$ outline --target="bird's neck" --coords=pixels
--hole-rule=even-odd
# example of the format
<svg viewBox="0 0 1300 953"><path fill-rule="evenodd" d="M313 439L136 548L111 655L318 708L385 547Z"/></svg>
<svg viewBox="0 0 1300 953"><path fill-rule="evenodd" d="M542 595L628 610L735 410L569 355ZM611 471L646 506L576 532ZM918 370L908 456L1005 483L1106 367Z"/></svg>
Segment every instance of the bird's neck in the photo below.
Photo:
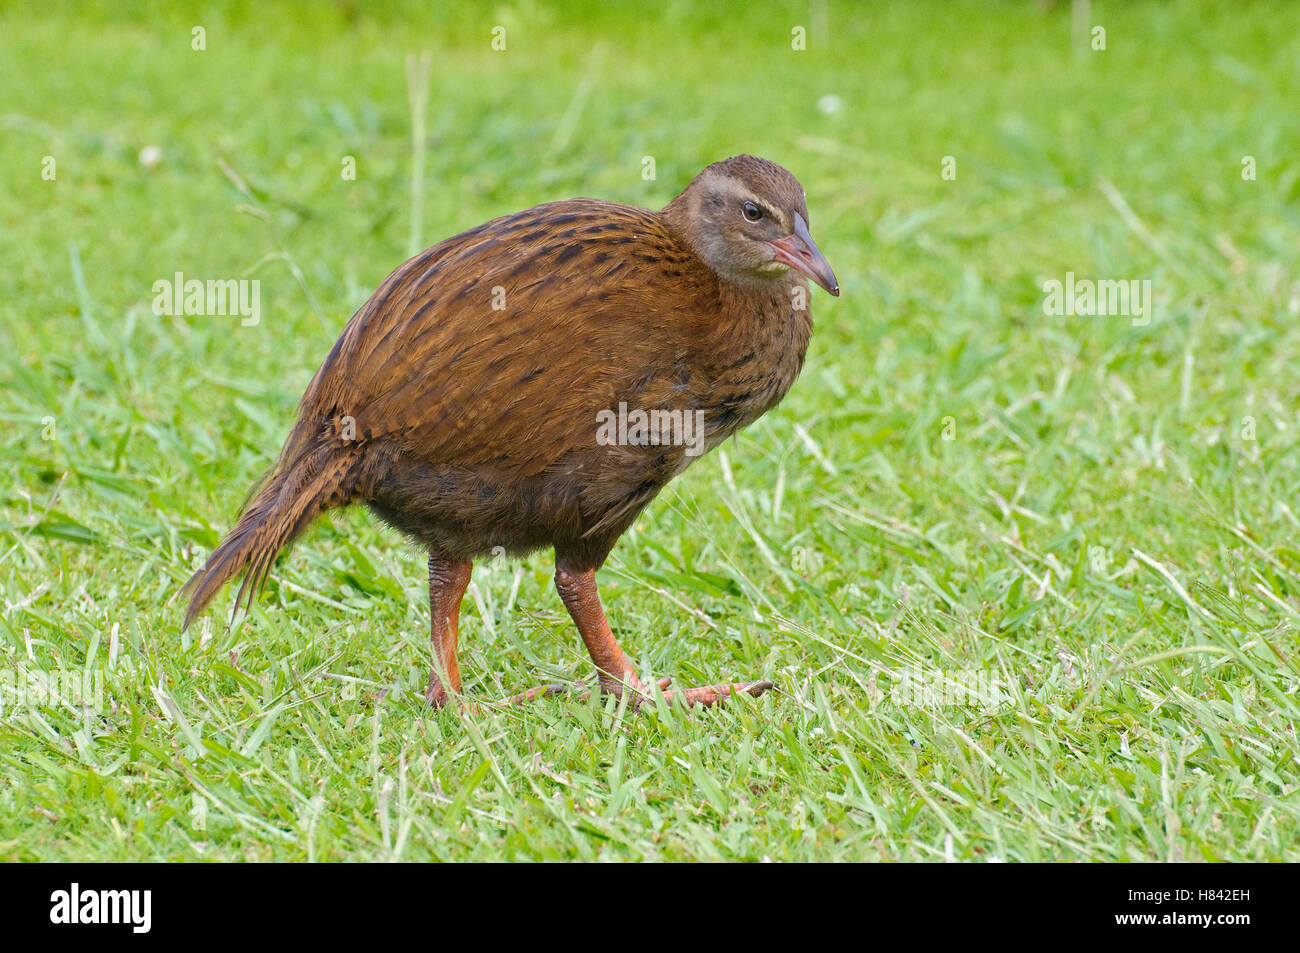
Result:
<svg viewBox="0 0 1300 953"><path fill-rule="evenodd" d="M711 408L708 417L719 429L712 442L717 442L753 422L780 402L793 385L803 365L812 327L810 312L806 306L799 310L792 306L792 294L774 287L766 295L724 284L721 289L721 311L710 336L707 351L709 394L705 402Z"/></svg>
<svg viewBox="0 0 1300 953"><path fill-rule="evenodd" d="M749 424L783 399L801 371L812 330L809 284L792 271L778 277L764 276L739 281L710 269L717 280L717 311L693 334L696 352L712 388L707 403L723 412L712 419L725 421L728 434ZM692 203L692 190L686 190L661 211L661 217L682 243L703 260L689 224L700 212Z"/></svg>

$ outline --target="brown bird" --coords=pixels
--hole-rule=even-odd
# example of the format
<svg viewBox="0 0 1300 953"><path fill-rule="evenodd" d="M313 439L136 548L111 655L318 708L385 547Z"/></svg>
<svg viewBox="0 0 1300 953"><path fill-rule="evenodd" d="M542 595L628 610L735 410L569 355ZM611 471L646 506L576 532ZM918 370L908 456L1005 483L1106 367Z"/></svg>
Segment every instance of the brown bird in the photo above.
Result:
<svg viewBox="0 0 1300 953"><path fill-rule="evenodd" d="M661 212L587 198L553 202L500 218L434 245L398 267L355 314L310 383L280 457L232 530L188 583L187 627L229 579L246 572L235 606L255 598L279 552L325 510L359 501L428 550L433 666L426 697L437 708L459 697L458 616L474 558L503 550L514 556L553 547L556 586L596 666L600 689L641 704L653 690L639 678L609 629L594 578L615 543L662 488L700 455L758 418L782 400L801 369L812 328L806 277L838 296L836 277L810 235L804 190L792 174L770 161L742 154L710 165ZM764 681L669 691L667 678L657 685L668 703L715 705L737 691L760 694L772 685ZM525 701L559 689L548 685L513 697Z"/></svg>

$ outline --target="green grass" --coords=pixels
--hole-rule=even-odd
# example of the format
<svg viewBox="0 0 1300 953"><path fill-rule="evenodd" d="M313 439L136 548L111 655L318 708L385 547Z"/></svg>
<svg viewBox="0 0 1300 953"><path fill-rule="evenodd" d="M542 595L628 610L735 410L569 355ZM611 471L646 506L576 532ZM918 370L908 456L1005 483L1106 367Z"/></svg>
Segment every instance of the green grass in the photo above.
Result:
<svg viewBox="0 0 1300 953"><path fill-rule="evenodd" d="M98 672L102 707L9 703L0 720L0 857L12 859L726 859L1299 860L1300 352L1300 7L1245 4L1093 3L1108 49L1071 54L1068 4L777 5L730 15L724 7L678 2L655 15L594 3L584 12L527 1L484 9L359 13L347 4L259 12L257 4L132 14L110 5L42 3L40 15L0 12L0 461L0 661L5 672ZM404 56L432 50L421 238L428 244L501 213L576 194L661 206L708 161L745 150L785 163L806 185L814 233L840 277L842 298L813 294L816 329L804 375L781 407L670 486L623 541L599 577L616 632L641 665L685 685L767 676L781 691L709 714L627 713L570 698L459 715L426 710L427 608L420 554L359 511L325 518L280 565L255 612L227 628L230 598L184 635L176 589L232 522L249 485L273 461L303 387L353 310L407 253L413 209L411 125ZM463 615L462 662L469 697L486 701L547 679L590 679L591 667L551 585L549 554L477 569ZM1042 281L1079 277L1151 279L1158 305L1152 321L1044 315ZM179 270L194 278L260 278L263 319L154 316L151 284ZM944 679L998 688L987 704L917 704L903 689ZM809 27L808 50L790 50L792 26ZM193 25L206 26L207 51L189 49ZM495 24L506 26L507 52L489 49Z"/></svg>

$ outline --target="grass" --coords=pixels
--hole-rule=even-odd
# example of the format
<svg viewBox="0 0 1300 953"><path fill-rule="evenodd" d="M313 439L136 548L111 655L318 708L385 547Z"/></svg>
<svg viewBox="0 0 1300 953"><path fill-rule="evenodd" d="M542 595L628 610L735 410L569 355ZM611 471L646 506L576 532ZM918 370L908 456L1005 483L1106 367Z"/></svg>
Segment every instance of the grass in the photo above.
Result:
<svg viewBox="0 0 1300 953"><path fill-rule="evenodd" d="M1294 503L1300 485L1300 116L1300 9L1283 4L1093 3L1107 50L1072 52L1068 4L780 4L735 15L721 5L673 3L651 17L623 4L574 9L526 1L485 9L215 6L199 14L48 2L37 15L1 11L0 270L0 668L11 681L0 725L0 858L17 859L1299 860L1300 564ZM175 590L226 529L284 438L297 397L349 315L406 255L416 215L424 244L529 204L579 194L661 206L707 162L743 150L780 160L806 185L814 233L845 288L838 300L814 293L815 333L804 375L782 406L671 485L623 541L599 577L616 632L643 666L685 685L767 676L781 692L708 714L626 713L568 697L519 708L431 714L420 698L429 660L423 562L415 550L360 512L334 513L281 562L254 613L227 628L228 601L184 635ZM485 701L549 678L579 682L592 670L553 590L548 557L477 566L461 632L467 694ZM154 316L152 283L175 274L261 280L262 318ZM1153 320L1044 315L1043 280L1079 277L1151 279ZM17 679L45 672L101 679L101 705L16 697ZM405 56L432 50L424 156L413 155ZM808 50L791 50L792 26L808 26ZM492 26L505 26L507 51L490 49ZM206 27L206 51L190 49L195 23Z"/></svg>

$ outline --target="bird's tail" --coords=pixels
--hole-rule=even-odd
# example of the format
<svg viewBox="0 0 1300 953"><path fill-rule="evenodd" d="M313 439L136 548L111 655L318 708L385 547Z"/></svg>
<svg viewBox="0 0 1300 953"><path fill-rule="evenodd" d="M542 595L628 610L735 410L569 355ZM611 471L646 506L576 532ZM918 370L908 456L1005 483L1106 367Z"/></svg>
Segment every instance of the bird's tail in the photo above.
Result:
<svg viewBox="0 0 1300 953"><path fill-rule="evenodd" d="M313 447L287 463L283 458L242 513L235 527L211 554L202 568L191 577L180 592L190 599L182 628L188 627L230 580L246 570L236 601L236 611L241 604L249 605L262 587L278 553L324 511L349 501L356 483L355 476L361 452L359 447L341 448L336 444Z"/></svg>

